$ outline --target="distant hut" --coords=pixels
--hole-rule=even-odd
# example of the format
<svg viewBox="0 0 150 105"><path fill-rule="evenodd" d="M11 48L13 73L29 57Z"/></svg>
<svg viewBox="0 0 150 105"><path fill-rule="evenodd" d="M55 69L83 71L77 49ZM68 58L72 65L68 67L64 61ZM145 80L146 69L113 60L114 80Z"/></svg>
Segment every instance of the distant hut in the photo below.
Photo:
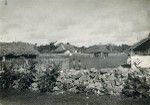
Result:
<svg viewBox="0 0 150 105"><path fill-rule="evenodd" d="M56 46L58 46L56 50L53 51L53 53L59 53L72 55L73 53L77 53L77 48L74 46L68 43L67 44L60 43L60 44Z"/></svg>
<svg viewBox="0 0 150 105"><path fill-rule="evenodd" d="M0 60L2 61L14 59L20 58L31 59L35 59L39 53L38 51L34 49L34 45L28 43L18 42L14 42L10 43L0 43Z"/></svg>
<svg viewBox="0 0 150 105"><path fill-rule="evenodd" d="M93 46L92 46L86 49L85 52L86 53L87 53L95 57L105 57L103 58L108 57L109 51L106 46L100 45L95 45Z"/></svg>
<svg viewBox="0 0 150 105"><path fill-rule="evenodd" d="M143 68L150 68L150 33L149 36L142 40L130 47L132 48L128 49L130 50L130 54L131 58L130 57L131 61L131 66L132 68L136 67Z"/></svg>

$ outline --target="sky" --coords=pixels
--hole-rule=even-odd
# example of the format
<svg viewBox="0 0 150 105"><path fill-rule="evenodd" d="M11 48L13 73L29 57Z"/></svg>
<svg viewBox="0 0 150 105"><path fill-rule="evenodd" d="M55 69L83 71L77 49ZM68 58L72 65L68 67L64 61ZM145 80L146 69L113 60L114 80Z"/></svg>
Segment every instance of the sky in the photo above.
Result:
<svg viewBox="0 0 150 105"><path fill-rule="evenodd" d="M116 44L129 44L131 45L144 38L150 33L150 0L7 0L8 4L4 6L4 0L0 0L0 42L5 42L20 41L32 43L45 44L56 41L61 42L69 42L75 45L80 46L87 46L95 44L109 44L107 43Z"/></svg>

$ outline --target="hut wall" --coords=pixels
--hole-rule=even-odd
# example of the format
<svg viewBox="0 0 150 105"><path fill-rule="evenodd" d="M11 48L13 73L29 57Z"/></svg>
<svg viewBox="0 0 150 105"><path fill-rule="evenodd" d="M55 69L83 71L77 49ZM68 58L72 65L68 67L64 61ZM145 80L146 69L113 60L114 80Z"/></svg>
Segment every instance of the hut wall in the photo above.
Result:
<svg viewBox="0 0 150 105"><path fill-rule="evenodd" d="M131 56L131 65L133 69L136 68L135 64L136 65L138 66L136 67L144 68L150 68L150 62L149 64L150 60L150 55L144 55L146 56L138 55L133 55L135 56Z"/></svg>

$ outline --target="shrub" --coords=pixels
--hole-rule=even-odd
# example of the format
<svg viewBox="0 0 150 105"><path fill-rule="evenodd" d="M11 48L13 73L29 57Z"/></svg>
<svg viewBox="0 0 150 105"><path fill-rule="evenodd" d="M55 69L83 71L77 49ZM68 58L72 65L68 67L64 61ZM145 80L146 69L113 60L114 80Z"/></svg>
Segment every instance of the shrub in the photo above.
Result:
<svg viewBox="0 0 150 105"><path fill-rule="evenodd" d="M33 62L30 62L29 66L28 64L25 70L26 72L19 73L19 78L17 82L18 82L18 84L17 89L21 91L29 90L32 84L32 83L36 82L36 69L35 68L36 62L32 61Z"/></svg>
<svg viewBox="0 0 150 105"><path fill-rule="evenodd" d="M76 88L77 92L78 93L86 93L86 85L80 84L79 86L78 84Z"/></svg>
<svg viewBox="0 0 150 105"><path fill-rule="evenodd" d="M34 81L35 77L30 73L25 74L23 73L20 74L20 79L18 81L18 88L17 89L21 91L29 90L30 86L31 88L32 83L36 82Z"/></svg>
<svg viewBox="0 0 150 105"><path fill-rule="evenodd" d="M60 65L58 64L53 63L53 65L49 68L51 69L46 69L48 70L44 72L42 76L41 75L38 85L38 89L39 87L40 92L44 93L47 92L53 92L53 89L56 85L57 79L60 74Z"/></svg>
<svg viewBox="0 0 150 105"><path fill-rule="evenodd" d="M4 73L3 71L0 75L0 89L2 89L6 90L14 87L13 86L14 81L18 79L19 77L13 70L12 72L13 66L14 65L9 66L5 63L3 63L3 69Z"/></svg>
<svg viewBox="0 0 150 105"><path fill-rule="evenodd" d="M32 83L35 82L35 72L36 74L35 65L36 63L33 62L32 64L26 66L28 67L24 68L26 69L22 68L23 70L24 71L22 72L19 71L23 71L19 69L21 68L17 68L20 66L15 67L14 64L15 63L11 63L9 66L7 62L6 61L3 65L3 69L4 73L3 71L0 75L0 89L10 89L14 88L21 91L26 90L28 90L31 86Z"/></svg>
<svg viewBox="0 0 150 105"><path fill-rule="evenodd" d="M122 91L125 96L132 97L149 97L150 95L150 75L146 72L145 71L147 70L138 70L140 71L136 71L133 73L128 75L128 78L125 83L124 89Z"/></svg>

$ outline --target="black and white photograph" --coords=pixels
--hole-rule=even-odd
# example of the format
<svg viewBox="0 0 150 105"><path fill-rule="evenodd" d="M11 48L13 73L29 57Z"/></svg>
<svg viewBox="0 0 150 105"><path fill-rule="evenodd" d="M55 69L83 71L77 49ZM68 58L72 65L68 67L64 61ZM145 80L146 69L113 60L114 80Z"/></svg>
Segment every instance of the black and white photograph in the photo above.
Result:
<svg viewBox="0 0 150 105"><path fill-rule="evenodd" d="M150 105L150 0L0 0L0 105Z"/></svg>

